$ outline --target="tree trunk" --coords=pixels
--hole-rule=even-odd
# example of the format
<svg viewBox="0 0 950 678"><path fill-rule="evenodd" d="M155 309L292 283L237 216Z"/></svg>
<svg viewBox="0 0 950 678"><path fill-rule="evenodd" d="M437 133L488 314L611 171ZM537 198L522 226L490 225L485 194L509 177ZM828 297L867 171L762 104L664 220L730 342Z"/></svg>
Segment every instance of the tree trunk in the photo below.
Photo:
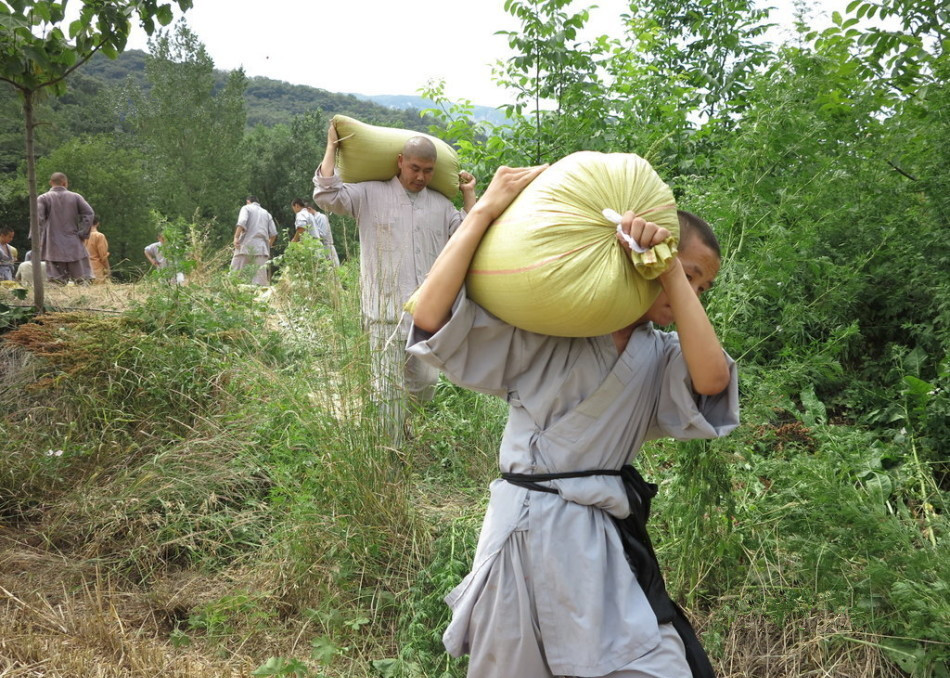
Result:
<svg viewBox="0 0 950 678"><path fill-rule="evenodd" d="M45 279L43 261L43 236L39 228L37 209L37 192L35 168L34 141L34 131L35 127L33 105L34 92L30 90L23 90L24 100L26 147L30 220L30 233L32 249L34 304L36 311L42 313L44 309L44 287Z"/></svg>

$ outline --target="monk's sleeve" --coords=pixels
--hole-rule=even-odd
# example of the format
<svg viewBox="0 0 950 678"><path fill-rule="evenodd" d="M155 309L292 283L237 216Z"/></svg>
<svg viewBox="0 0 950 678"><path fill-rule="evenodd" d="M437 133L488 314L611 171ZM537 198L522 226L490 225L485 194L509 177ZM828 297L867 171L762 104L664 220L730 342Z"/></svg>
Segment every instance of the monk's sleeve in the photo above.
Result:
<svg viewBox="0 0 950 678"><path fill-rule="evenodd" d="M455 209L454 205L450 205L449 210L447 215L448 231L449 236L453 235L467 215L467 212L463 209Z"/></svg>
<svg viewBox="0 0 950 678"><path fill-rule="evenodd" d="M526 334L500 320L466 298L464 288L455 300L450 321L433 335L412 325L406 351L443 371L449 379L460 386L505 398L510 390L509 385L515 377L523 371L527 349Z"/></svg>
<svg viewBox="0 0 950 678"><path fill-rule="evenodd" d="M326 177L320 174L319 166L313 178L314 189L313 198L315 203L326 211L349 216L357 217L365 197L365 187L360 183L344 183L336 172L331 176Z"/></svg>
<svg viewBox="0 0 950 678"><path fill-rule="evenodd" d="M662 353L660 358L663 362L661 373L656 413L647 435L648 439L671 437L682 440L703 438L707 439L725 436L739 425L738 379L736 363L726 354L730 375L729 385L720 393L712 396L699 395L695 393L676 333L661 333L663 337Z"/></svg>
<svg viewBox="0 0 950 678"><path fill-rule="evenodd" d="M77 196L77 211L79 216L78 233L79 237L83 240L87 239L89 235L94 217L94 211L86 200L81 196Z"/></svg>
<svg viewBox="0 0 950 678"><path fill-rule="evenodd" d="M38 197L37 202L37 211L38 225L42 228L46 226L49 212L48 200L44 198L45 194Z"/></svg>

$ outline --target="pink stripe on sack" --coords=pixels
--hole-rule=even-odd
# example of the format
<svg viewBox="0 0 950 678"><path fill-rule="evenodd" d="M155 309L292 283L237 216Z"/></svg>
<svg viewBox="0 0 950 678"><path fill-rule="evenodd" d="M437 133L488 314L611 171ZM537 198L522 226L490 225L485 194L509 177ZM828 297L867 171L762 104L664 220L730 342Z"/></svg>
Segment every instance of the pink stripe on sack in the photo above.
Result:
<svg viewBox="0 0 950 678"><path fill-rule="evenodd" d="M591 246L596 243L589 243L572 250L553 256L528 266L515 269L497 270L484 270L470 269L468 274L494 275L515 274L529 271L540 267Z"/></svg>

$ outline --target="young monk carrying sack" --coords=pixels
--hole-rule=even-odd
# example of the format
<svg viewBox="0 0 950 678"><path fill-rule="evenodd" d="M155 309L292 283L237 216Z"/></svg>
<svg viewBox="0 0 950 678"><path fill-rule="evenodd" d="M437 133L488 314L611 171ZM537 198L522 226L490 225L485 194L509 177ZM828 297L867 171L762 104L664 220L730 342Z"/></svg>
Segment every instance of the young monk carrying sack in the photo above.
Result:
<svg viewBox="0 0 950 678"><path fill-rule="evenodd" d="M519 328L556 336L598 336L627 326L643 314L661 291L655 278L667 268L675 252L679 230L673 193L644 159L634 154L616 153L578 152L561 159L532 182L495 221L476 251L466 281L469 297L499 318ZM615 237L619 215L631 210L670 232L669 238L642 253L618 248Z"/></svg>
<svg viewBox="0 0 950 678"><path fill-rule="evenodd" d="M657 279L662 290L650 306L624 328L596 337L557 337L526 331L498 318L470 299L465 284L476 250L495 227L490 225L543 168L501 168L433 265L417 296L408 350L442 370L456 384L506 399L510 412L498 456L503 478L495 480L471 572L447 598L454 615L442 639L451 655L470 654L468 675L473 678L574 676L624 678L708 678L713 670L683 615L666 594L645 529L652 489L629 464L645 440L663 437L683 439L721 437L738 426L738 391L735 365L722 349L698 296L711 287L720 265L719 246L707 223L688 213L680 213L680 251ZM671 238L671 230L626 211L621 217L621 232L641 248L654 248ZM676 324L678 332L659 331L653 326ZM612 246L624 251L628 245L614 241Z"/></svg>

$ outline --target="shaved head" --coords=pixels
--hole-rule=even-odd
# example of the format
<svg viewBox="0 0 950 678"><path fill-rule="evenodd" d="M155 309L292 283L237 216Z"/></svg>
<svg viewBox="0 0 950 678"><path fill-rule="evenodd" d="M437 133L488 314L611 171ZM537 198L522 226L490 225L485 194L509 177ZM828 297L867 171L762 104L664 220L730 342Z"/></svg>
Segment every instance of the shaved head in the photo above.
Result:
<svg viewBox="0 0 950 678"><path fill-rule="evenodd" d="M678 219L680 230L680 249L685 249L693 237L697 237L706 246L715 253L717 257L721 258L721 252L719 243L711 227L706 221L694 214L685 210L677 210Z"/></svg>
<svg viewBox="0 0 950 678"><path fill-rule="evenodd" d="M414 136L407 140L403 148L402 156L406 158L413 158L421 160L434 161L438 158L435 144L428 138L424 136Z"/></svg>
<svg viewBox="0 0 950 678"><path fill-rule="evenodd" d="M64 173L60 172L54 172L50 177L50 184L58 186L65 186L68 182L68 178Z"/></svg>

